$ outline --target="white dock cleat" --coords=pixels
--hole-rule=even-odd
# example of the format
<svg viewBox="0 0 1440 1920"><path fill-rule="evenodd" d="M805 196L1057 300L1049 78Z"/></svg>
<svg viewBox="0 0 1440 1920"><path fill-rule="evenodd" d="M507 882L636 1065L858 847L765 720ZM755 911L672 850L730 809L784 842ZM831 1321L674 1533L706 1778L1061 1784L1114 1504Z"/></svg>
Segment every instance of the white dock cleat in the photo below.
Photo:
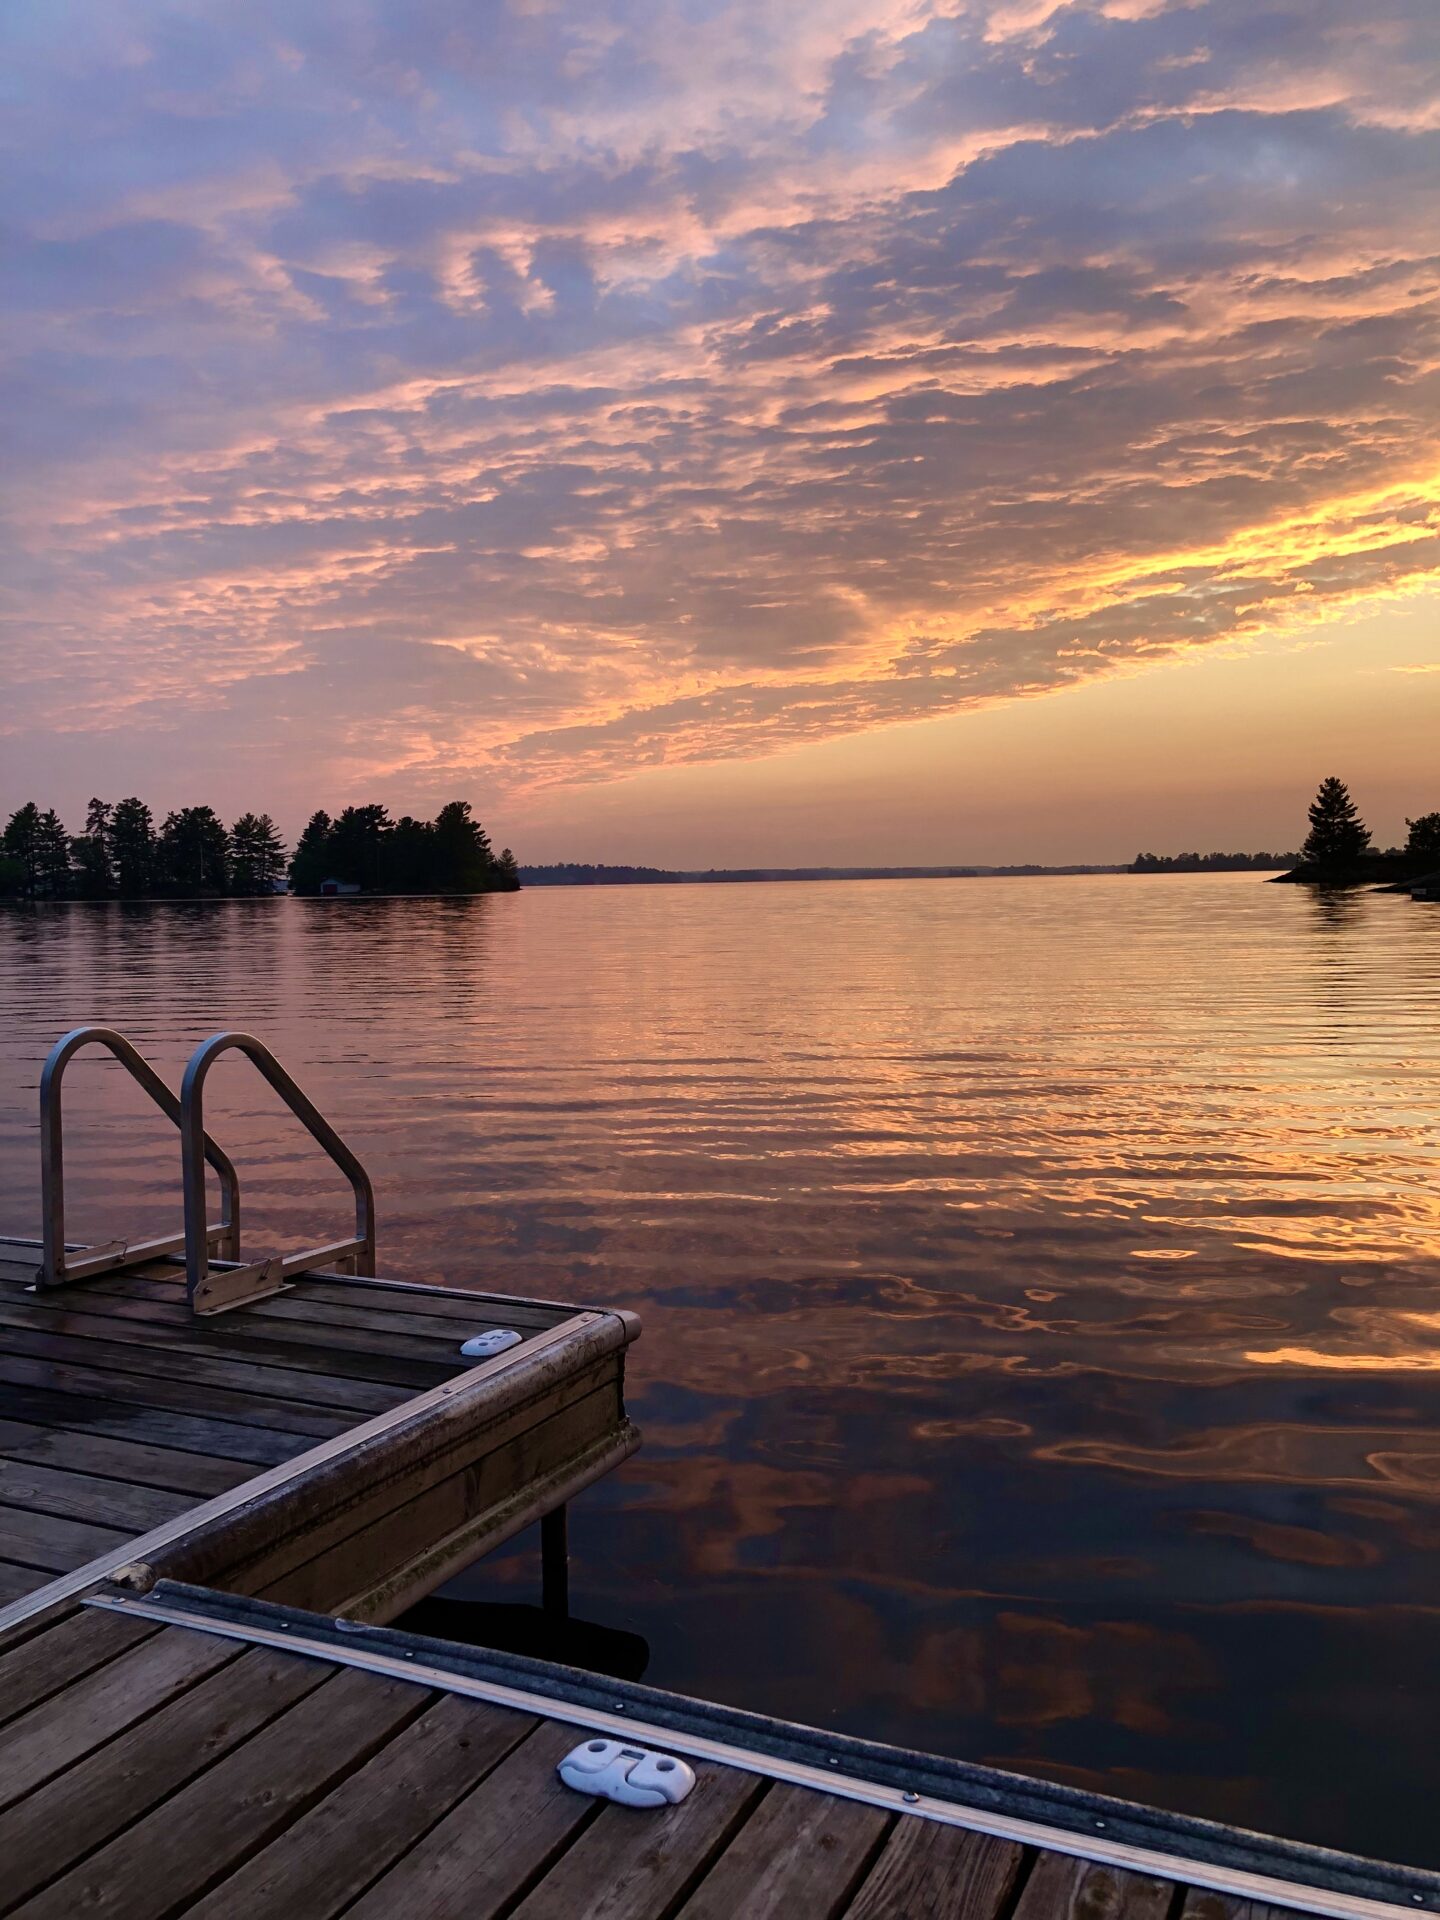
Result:
<svg viewBox="0 0 1440 1920"><path fill-rule="evenodd" d="M473 1336L465 1341L460 1350L462 1358L483 1359L493 1357L520 1343L522 1336L514 1330L492 1329Z"/></svg>
<svg viewBox="0 0 1440 1920"><path fill-rule="evenodd" d="M682 1802L696 1783L693 1771L684 1761L646 1749L626 1746L617 1740L594 1739L576 1747L560 1761L557 1770L562 1781L571 1788L627 1806L649 1808Z"/></svg>

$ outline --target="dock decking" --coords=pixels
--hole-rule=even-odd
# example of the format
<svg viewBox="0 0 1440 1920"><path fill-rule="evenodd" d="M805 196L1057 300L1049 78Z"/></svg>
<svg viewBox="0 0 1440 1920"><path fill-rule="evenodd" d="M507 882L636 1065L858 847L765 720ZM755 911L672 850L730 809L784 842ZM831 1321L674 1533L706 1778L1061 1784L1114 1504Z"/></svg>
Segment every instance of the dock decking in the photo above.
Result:
<svg viewBox="0 0 1440 1920"><path fill-rule="evenodd" d="M181 1268L170 1262L35 1293L33 1250L0 1243L0 1627L43 1591L57 1599L127 1562L237 1590L387 1619L495 1542L553 1510L639 1444L623 1410L623 1349L638 1328L631 1317L344 1276L299 1278L286 1292L205 1320L189 1312ZM522 1344L479 1366L459 1354L468 1335L495 1326L519 1332Z"/></svg>
<svg viewBox="0 0 1440 1920"><path fill-rule="evenodd" d="M1269 1920L1263 1875L1199 1864L1169 1876L1131 1842L1059 1835L1055 1846L1003 1830L1006 1817L846 1776L852 1758L838 1742L834 1785L786 1779L784 1763L737 1748L708 1757L714 1728L659 1730L668 1751L690 1752L697 1786L679 1806L640 1811L596 1801L560 1784L556 1764L597 1723L625 1714L632 1738L651 1739L644 1712L674 1697L377 1628L344 1637L334 1621L166 1584L144 1599L101 1593L0 1654L0 1913L39 1920L96 1912L133 1920L267 1916L282 1920L730 1920L1250 1920ZM1283 1907L1363 1919L1431 1905L1436 1890L1418 1875L1385 1898L1332 1886L1282 1888ZM823 1763L825 1736L815 1734L811 1759Z"/></svg>

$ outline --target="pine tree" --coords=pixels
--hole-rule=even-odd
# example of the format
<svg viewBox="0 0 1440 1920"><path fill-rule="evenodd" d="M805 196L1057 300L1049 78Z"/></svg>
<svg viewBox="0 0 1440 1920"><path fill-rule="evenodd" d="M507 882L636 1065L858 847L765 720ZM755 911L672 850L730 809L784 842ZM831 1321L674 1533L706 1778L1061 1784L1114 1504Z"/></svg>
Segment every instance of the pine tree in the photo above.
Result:
<svg viewBox="0 0 1440 1920"><path fill-rule="evenodd" d="M331 817L322 808L312 815L300 837L289 869L292 891L301 894L317 894L323 880L330 876L330 843L333 827Z"/></svg>
<svg viewBox="0 0 1440 1920"><path fill-rule="evenodd" d="M21 870L18 891L25 897L35 898L38 890L40 829L41 812L33 801L21 805L10 817L0 838L0 846Z"/></svg>
<svg viewBox="0 0 1440 1920"><path fill-rule="evenodd" d="M258 814L245 813L237 819L230 833L231 874L230 883L232 892L239 895L265 895L274 892L274 884L286 871L286 850L273 821L268 814Z"/></svg>
<svg viewBox="0 0 1440 1920"><path fill-rule="evenodd" d="M518 891L521 885L516 857L509 847L502 849L496 864L496 890Z"/></svg>
<svg viewBox="0 0 1440 1920"><path fill-rule="evenodd" d="M470 802L454 801L443 806L434 821L437 867L437 884L442 890L470 893L488 890L494 885L495 860L489 839L480 823L472 819Z"/></svg>
<svg viewBox="0 0 1440 1920"><path fill-rule="evenodd" d="M131 796L121 800L110 813L107 830L108 852L117 890L122 897L135 898L149 894L155 882L157 854L153 817L149 808L138 797Z"/></svg>
<svg viewBox="0 0 1440 1920"><path fill-rule="evenodd" d="M387 809L380 804L345 808L337 818L329 837L328 848L332 864L330 877L356 884L369 893L380 890L386 866L386 841L393 830Z"/></svg>
<svg viewBox="0 0 1440 1920"><path fill-rule="evenodd" d="M1440 812L1433 812L1414 819L1407 819L1408 838L1404 852L1406 859L1420 869L1440 868Z"/></svg>
<svg viewBox="0 0 1440 1920"><path fill-rule="evenodd" d="M1303 860L1323 869L1341 871L1354 867L1370 846L1370 834L1360 817L1344 783L1334 776L1323 781L1308 812L1310 831L1302 850Z"/></svg>
<svg viewBox="0 0 1440 1920"><path fill-rule="evenodd" d="M37 893L48 898L60 898L68 894L71 887L72 873L70 837L53 807L39 816L37 832L36 867Z"/></svg>
<svg viewBox="0 0 1440 1920"><path fill-rule="evenodd" d="M92 796L88 808L85 831L70 841L70 853L75 866L77 890L83 898L104 898L114 892L115 884L109 841L109 832L112 809L108 803Z"/></svg>
<svg viewBox="0 0 1440 1920"><path fill-rule="evenodd" d="M229 884L229 838L215 810L206 805L171 811L162 824L159 839L159 865L162 883L167 891L183 896L228 892Z"/></svg>

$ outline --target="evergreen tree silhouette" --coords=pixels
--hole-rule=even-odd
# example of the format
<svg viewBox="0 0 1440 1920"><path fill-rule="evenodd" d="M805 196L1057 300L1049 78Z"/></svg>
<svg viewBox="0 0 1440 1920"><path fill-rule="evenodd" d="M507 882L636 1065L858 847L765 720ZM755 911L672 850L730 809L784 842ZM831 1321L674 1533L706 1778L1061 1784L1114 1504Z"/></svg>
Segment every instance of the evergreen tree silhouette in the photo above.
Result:
<svg viewBox="0 0 1440 1920"><path fill-rule="evenodd" d="M274 884L285 872L287 863L285 846L269 814L246 812L235 821L230 836L231 872L231 891L238 895L265 895L274 892Z"/></svg>
<svg viewBox="0 0 1440 1920"><path fill-rule="evenodd" d="M1440 812L1433 812L1414 819L1407 819L1408 836L1405 851L1406 857L1420 869L1440 868Z"/></svg>
<svg viewBox="0 0 1440 1920"><path fill-rule="evenodd" d="M156 879L157 849L153 817L150 808L136 796L130 796L118 802L110 813L106 830L109 856L117 888L122 897L135 898L149 895Z"/></svg>
<svg viewBox="0 0 1440 1920"><path fill-rule="evenodd" d="M1308 811L1310 830L1302 850L1303 859L1323 869L1341 872L1356 865L1370 845L1370 836L1344 783L1333 775L1323 781Z"/></svg>

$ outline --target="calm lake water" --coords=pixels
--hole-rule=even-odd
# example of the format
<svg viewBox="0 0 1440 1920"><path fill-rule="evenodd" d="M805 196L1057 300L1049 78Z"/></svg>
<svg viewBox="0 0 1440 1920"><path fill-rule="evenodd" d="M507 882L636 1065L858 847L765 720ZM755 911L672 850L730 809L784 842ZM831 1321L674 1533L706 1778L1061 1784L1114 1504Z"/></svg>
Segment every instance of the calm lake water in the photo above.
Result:
<svg viewBox="0 0 1440 1920"><path fill-rule="evenodd" d="M36 1089L44 1051L69 1024L101 1019L127 1031L173 1080L193 1042L221 1025L245 1026L270 1042L368 1160L378 1188L382 1272L638 1309L646 1326L630 1374L643 1451L572 1513L576 1612L645 1637L657 1684L1355 1849L1438 1864L1440 1661L1440 910L1390 897L1330 898L1237 876L543 890L474 900L67 906L0 913L0 1228L38 1232ZM99 1059L73 1069L73 1230L99 1238L171 1218L178 1150ZM345 1215L332 1178L233 1056L212 1075L213 1129L241 1165L255 1247L321 1238ZM531 1599L534 1553L511 1551L469 1581L476 1596Z"/></svg>

